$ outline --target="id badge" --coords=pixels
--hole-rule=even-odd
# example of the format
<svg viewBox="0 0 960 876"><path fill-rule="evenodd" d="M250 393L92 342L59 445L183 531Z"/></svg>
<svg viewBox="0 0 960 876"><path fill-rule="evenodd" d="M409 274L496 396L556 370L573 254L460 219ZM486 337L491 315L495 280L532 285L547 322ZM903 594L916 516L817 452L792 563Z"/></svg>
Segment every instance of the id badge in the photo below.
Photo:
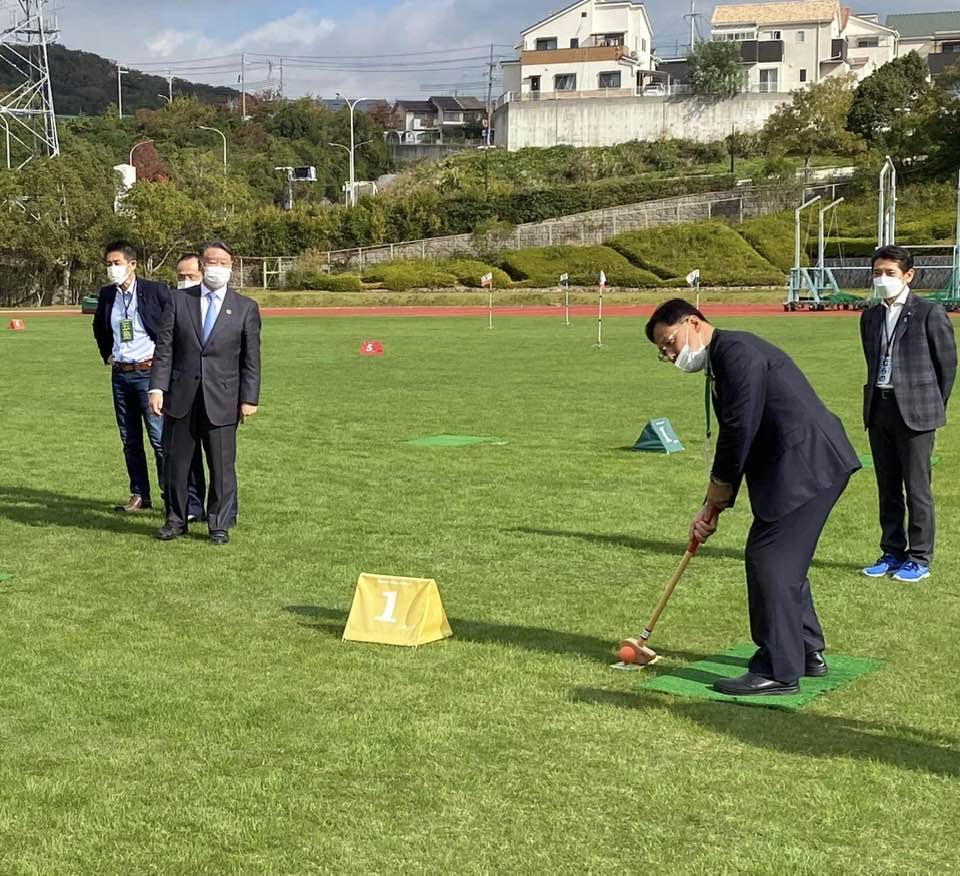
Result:
<svg viewBox="0 0 960 876"><path fill-rule="evenodd" d="M132 342L134 339L133 319L120 319L119 323L120 331L120 338L121 342Z"/></svg>
<svg viewBox="0 0 960 876"><path fill-rule="evenodd" d="M892 355L888 354L883 358L880 368L877 383L881 385L887 385L891 383L892 367Z"/></svg>

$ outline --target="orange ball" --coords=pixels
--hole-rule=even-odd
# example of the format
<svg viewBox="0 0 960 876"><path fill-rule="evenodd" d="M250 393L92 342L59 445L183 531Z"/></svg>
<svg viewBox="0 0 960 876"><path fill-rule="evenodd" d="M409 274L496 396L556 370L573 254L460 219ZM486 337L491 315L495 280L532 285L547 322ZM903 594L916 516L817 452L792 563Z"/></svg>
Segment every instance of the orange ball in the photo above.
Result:
<svg viewBox="0 0 960 876"><path fill-rule="evenodd" d="M620 648L618 653L621 660L625 663L630 664L636 661L638 654L637 650L631 644L623 644Z"/></svg>

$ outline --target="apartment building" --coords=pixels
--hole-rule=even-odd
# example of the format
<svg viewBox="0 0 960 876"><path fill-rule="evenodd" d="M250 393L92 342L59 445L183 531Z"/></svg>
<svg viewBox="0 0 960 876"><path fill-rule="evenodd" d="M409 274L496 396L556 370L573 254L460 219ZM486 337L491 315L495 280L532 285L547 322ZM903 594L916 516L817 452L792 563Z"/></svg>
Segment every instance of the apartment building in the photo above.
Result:
<svg viewBox="0 0 960 876"><path fill-rule="evenodd" d="M895 30L880 23L877 16L858 16L835 0L790 0L786 2L718 5L714 10L711 22L711 39L738 43L748 73L747 90L772 93L790 92L833 75L853 72L860 80L897 56L898 35Z"/></svg>
<svg viewBox="0 0 960 876"><path fill-rule="evenodd" d="M504 89L511 99L536 99L540 97L635 95L653 79L652 30L644 4L635 0L579 0L522 31L517 60L502 63Z"/></svg>

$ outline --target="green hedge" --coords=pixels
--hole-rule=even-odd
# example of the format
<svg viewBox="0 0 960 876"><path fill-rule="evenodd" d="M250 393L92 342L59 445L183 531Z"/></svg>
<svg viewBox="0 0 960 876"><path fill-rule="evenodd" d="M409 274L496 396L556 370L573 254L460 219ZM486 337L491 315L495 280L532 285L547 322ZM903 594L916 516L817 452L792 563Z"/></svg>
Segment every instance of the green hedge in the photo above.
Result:
<svg viewBox="0 0 960 876"><path fill-rule="evenodd" d="M683 278L693 270L700 268L702 285L770 286L784 283L783 273L759 254L731 227L720 221L706 221L628 232L611 239L608 244L636 264L666 280Z"/></svg>
<svg viewBox="0 0 960 876"><path fill-rule="evenodd" d="M393 291L405 291L413 289L451 288L459 284L458 278L453 274L442 269L437 263L418 260L388 262L376 265L366 270L363 276L365 281L382 283L386 289Z"/></svg>
<svg viewBox="0 0 960 876"><path fill-rule="evenodd" d="M442 260L437 263L441 270L455 276L461 285L471 288L481 288L480 278L488 273L493 273L493 284L495 288L509 288L512 284L511 276L499 268L488 265L480 261L465 258Z"/></svg>
<svg viewBox="0 0 960 876"><path fill-rule="evenodd" d="M501 265L510 276L530 286L552 287L559 285L559 278L562 273L568 273L570 284L576 286L594 286L598 285L601 269L605 273L609 285L634 288L653 288L664 285L663 281L647 271L636 267L621 254L606 246L557 246L540 248L529 248L502 253Z"/></svg>
<svg viewBox="0 0 960 876"><path fill-rule="evenodd" d="M363 287L360 276L353 274L338 274L326 273L311 269L300 270L294 269L287 274L286 287L290 289L342 292L357 292L362 291Z"/></svg>
<svg viewBox="0 0 960 876"><path fill-rule="evenodd" d="M795 222L792 210L779 213L748 220L735 227L744 240L766 260L785 273L792 269L795 257ZM805 251L801 251L801 263L808 266L811 262ZM815 240L816 231L812 232Z"/></svg>

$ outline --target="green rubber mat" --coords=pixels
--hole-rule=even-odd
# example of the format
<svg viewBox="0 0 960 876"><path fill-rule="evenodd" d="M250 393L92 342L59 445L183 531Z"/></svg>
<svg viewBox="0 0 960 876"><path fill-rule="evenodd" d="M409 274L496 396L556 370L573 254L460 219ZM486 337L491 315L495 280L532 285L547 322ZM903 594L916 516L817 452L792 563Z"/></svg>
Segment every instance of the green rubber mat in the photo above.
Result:
<svg viewBox="0 0 960 876"><path fill-rule="evenodd" d="M426 436L409 441L408 443L417 446L444 447L454 447L484 444L504 445L509 442L501 438L490 436L479 436L459 435L439 434L441 435Z"/></svg>
<svg viewBox="0 0 960 876"><path fill-rule="evenodd" d="M645 691L654 691L693 698L731 702L743 705L771 707L787 710L799 710L821 694L848 684L860 676L879 667L881 662L873 659L841 656L826 652L829 674L822 678L803 678L800 682L800 692L794 695L750 696L735 697L722 694L712 689L713 682L721 678L736 677L746 672L749 659L757 648L752 644L743 644L717 655L709 657L669 673L658 676L640 684L639 688Z"/></svg>

